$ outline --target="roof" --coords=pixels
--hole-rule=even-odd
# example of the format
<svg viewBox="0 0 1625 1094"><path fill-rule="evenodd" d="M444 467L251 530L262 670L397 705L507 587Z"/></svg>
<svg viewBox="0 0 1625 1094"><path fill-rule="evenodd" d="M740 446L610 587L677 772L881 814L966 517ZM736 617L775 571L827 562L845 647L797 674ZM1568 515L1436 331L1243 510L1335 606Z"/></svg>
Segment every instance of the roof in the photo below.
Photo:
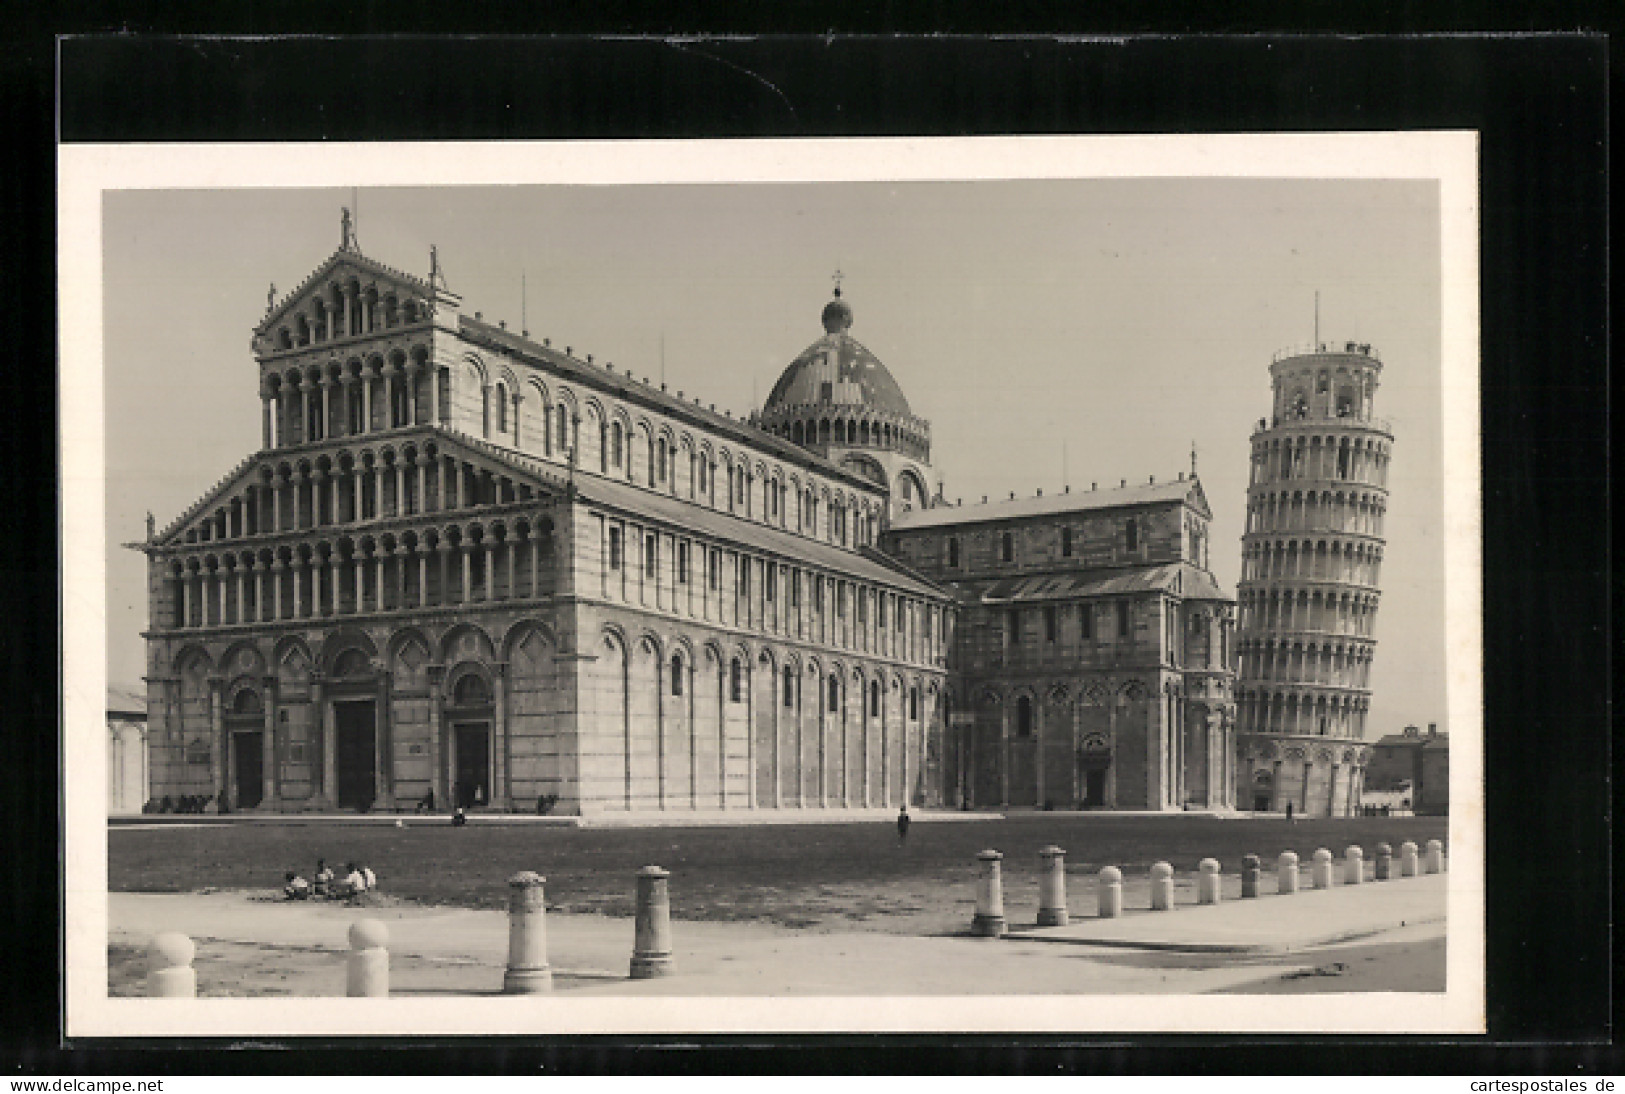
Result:
<svg viewBox="0 0 1625 1094"><path fill-rule="evenodd" d="M437 290L424 279L394 268L364 255L360 251L341 248L335 252L312 272L293 290L276 303L256 325L255 332L264 332L281 319L294 304L305 296L310 287L326 277L332 269L342 264L352 265L360 271L394 280L432 298L437 295ZM456 296L439 289L438 295L454 297Z"/></svg>
<svg viewBox="0 0 1625 1094"><path fill-rule="evenodd" d="M107 701L107 710L108 714L135 715L145 719L147 713L147 695L144 688L125 684L109 684L106 689Z"/></svg>
<svg viewBox="0 0 1625 1094"><path fill-rule="evenodd" d="M459 317L459 333L464 337L515 354L540 360L567 378L689 420L705 428L779 458L806 466L834 479L884 493L885 488L805 448L758 427L750 422L708 409L636 380L630 373L619 373L580 361L570 355L488 323L464 315Z"/></svg>
<svg viewBox="0 0 1625 1094"><path fill-rule="evenodd" d="M903 511L893 517L890 527L897 532L1035 517L1140 505L1180 502L1190 505L1204 516L1211 517L1211 511L1198 479L1191 477L1159 483L1149 483L1103 490L1080 491L996 501L973 506L939 506L928 509Z"/></svg>
<svg viewBox="0 0 1625 1094"><path fill-rule="evenodd" d="M950 592L916 575L876 551L853 551L761 524L612 479L578 476L575 482L579 496L693 530L704 535L789 558L807 566L842 573L853 578L896 587L924 597L948 600Z"/></svg>
<svg viewBox="0 0 1625 1094"><path fill-rule="evenodd" d="M374 436L378 439L399 444L430 439L440 444L462 444L471 455L496 460L530 475L533 481L550 490L562 492L567 480L567 469L508 450L441 424L421 423ZM144 543L130 545L145 550L172 547L210 547L204 543L192 544L181 542L180 537L188 525L236 486L255 464L263 460L297 458L305 453L352 442L354 437L325 439L285 448L262 449L249 454L152 539Z"/></svg>
<svg viewBox="0 0 1625 1094"><path fill-rule="evenodd" d="M914 416L900 387L885 366L873 353L843 330L829 333L808 347L784 370L764 405L764 414L780 406L799 406L817 404L862 406L905 417Z"/></svg>
<svg viewBox="0 0 1625 1094"><path fill-rule="evenodd" d="M1099 569L1007 578L997 581L981 591L979 599L983 603L1065 600L1159 592L1190 599L1230 600L1210 573L1184 562L1146 567Z"/></svg>
<svg viewBox="0 0 1625 1094"><path fill-rule="evenodd" d="M1418 736L1409 736L1402 733L1384 735L1373 743L1373 747L1381 748L1414 747L1420 746L1426 739Z"/></svg>
<svg viewBox="0 0 1625 1094"><path fill-rule="evenodd" d="M846 574L856 579L891 585L924 597L947 600L952 594L878 552L849 550L750 521L615 479L580 473L572 478L578 496L727 541L779 554L808 566ZM527 454L515 452L437 424L413 427L419 434L432 434L441 445L463 446L470 454L505 465L550 492L563 493L571 482L562 469ZM214 496L231 485L228 477L206 499ZM137 709L145 710L144 695ZM189 512L201 507L199 502Z"/></svg>

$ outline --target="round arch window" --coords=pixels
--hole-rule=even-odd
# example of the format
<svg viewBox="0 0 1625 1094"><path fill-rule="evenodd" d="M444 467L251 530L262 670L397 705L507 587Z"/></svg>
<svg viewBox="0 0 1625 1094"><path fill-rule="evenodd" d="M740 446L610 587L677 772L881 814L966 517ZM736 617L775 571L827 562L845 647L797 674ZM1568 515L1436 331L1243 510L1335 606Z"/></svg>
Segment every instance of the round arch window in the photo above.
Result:
<svg viewBox="0 0 1625 1094"><path fill-rule="evenodd" d="M491 692L488 684L481 676L471 673L460 678L455 686L453 696L455 704L462 706L488 705L491 701Z"/></svg>

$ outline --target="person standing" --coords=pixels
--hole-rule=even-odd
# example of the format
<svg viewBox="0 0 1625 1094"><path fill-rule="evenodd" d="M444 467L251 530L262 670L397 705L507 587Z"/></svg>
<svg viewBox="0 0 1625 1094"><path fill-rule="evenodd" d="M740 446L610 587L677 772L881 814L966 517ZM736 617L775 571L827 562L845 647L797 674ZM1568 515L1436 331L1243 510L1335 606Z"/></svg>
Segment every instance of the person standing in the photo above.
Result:
<svg viewBox="0 0 1625 1094"><path fill-rule="evenodd" d="M911 825L911 818L907 811L906 803L900 810L896 823L899 838L900 842L905 842Z"/></svg>

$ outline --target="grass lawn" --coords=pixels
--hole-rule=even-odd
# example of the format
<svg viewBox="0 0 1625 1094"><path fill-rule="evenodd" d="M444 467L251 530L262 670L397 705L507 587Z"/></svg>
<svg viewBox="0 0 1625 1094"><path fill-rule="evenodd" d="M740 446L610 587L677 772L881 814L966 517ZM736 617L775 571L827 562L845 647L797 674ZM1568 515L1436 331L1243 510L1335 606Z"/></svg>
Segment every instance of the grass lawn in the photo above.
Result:
<svg viewBox="0 0 1625 1094"><path fill-rule="evenodd" d="M1376 845L1446 838L1446 818L1242 819L1179 815L1127 816L1034 813L998 820L915 823L904 845L889 822L661 829L451 825L444 818L408 820L407 828L323 825L220 825L109 830L109 886L116 891L177 891L280 888L284 871L296 869L309 878L319 856L336 869L353 859L373 867L385 895L423 903L505 908L508 875L529 868L546 876L549 909L620 916L632 915L635 871L653 863L669 869L673 918L718 921L758 920L792 928L921 934L961 930L973 902L979 850L1003 850L1006 897L1012 909L1035 902L1040 848L1053 843L1067 849L1072 893L1085 888L1083 876L1109 864L1123 868L1129 882L1160 858L1187 876L1205 856L1219 859L1226 873L1238 872L1242 855L1257 852L1270 870L1281 850L1295 850L1306 868L1313 850L1360 844L1370 862Z"/></svg>

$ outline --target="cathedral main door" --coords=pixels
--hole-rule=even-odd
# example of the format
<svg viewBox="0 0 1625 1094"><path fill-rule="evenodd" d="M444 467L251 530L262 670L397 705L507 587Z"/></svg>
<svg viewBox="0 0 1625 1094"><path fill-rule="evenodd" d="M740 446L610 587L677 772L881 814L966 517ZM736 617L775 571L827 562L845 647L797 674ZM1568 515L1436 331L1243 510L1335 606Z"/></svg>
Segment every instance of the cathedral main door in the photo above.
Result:
<svg viewBox="0 0 1625 1094"><path fill-rule="evenodd" d="M485 723L460 723L455 726L455 782L454 805L465 809L488 804L490 799L489 770L490 759L489 740L489 726Z"/></svg>
<svg viewBox="0 0 1625 1094"><path fill-rule="evenodd" d="M252 809L261 804L263 791L263 754L262 749L263 731L235 732L232 738L234 757L234 775L236 794L236 808L241 809Z"/></svg>
<svg viewBox="0 0 1625 1094"><path fill-rule="evenodd" d="M1083 804L1084 808L1099 808L1105 806L1106 771L1104 767L1089 767L1084 772L1084 795Z"/></svg>
<svg viewBox="0 0 1625 1094"><path fill-rule="evenodd" d="M337 806L342 809L364 810L370 808L376 796L375 701L334 702Z"/></svg>

